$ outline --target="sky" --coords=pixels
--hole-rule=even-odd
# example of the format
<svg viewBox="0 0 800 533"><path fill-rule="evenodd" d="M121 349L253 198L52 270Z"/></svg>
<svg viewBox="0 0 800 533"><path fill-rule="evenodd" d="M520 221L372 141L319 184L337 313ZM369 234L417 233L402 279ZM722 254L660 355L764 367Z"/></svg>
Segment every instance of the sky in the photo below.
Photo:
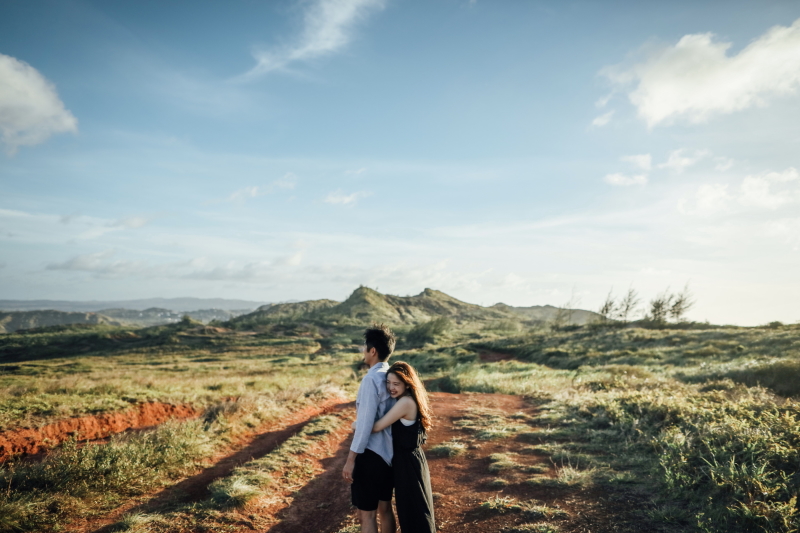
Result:
<svg viewBox="0 0 800 533"><path fill-rule="evenodd" d="M658 294L689 289L696 300L688 319L741 325L800 321L800 3L794 1L722 2L455 0L152 1L0 0L0 299L102 300L165 297L237 298L265 302L326 298L342 300L361 284L396 295L418 294L427 286L480 305L562 305L597 310L607 296L637 290L645 306Z"/></svg>

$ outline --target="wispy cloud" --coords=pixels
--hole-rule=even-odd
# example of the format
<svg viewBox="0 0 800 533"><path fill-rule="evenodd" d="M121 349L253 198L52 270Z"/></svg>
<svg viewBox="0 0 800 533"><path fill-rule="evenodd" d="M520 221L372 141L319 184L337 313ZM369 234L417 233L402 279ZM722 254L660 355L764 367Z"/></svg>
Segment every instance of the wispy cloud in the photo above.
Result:
<svg viewBox="0 0 800 533"><path fill-rule="evenodd" d="M148 224L152 219L151 217L135 216L127 217L108 222L105 226L112 228L122 228L133 229L140 228Z"/></svg>
<svg viewBox="0 0 800 533"><path fill-rule="evenodd" d="M6 55L0 54L0 137L9 155L13 155L22 146L32 146L43 142L53 134L68 132L77 132L77 119L65 107L58 95L55 86L38 71L27 63Z"/></svg>
<svg viewBox="0 0 800 533"><path fill-rule="evenodd" d="M631 164L637 168L646 172L650 171L652 167L652 156L649 154L641 154L639 155L624 156L619 159L622 161Z"/></svg>
<svg viewBox="0 0 800 533"><path fill-rule="evenodd" d="M340 189L329 193L324 200L327 203L338 205L353 206L361 199L370 196L372 193L364 191L355 192L350 194L345 194Z"/></svg>
<svg viewBox="0 0 800 533"><path fill-rule="evenodd" d="M715 157L714 160L716 164L714 168L717 171L723 172L728 170L732 168L735 163L733 159L728 158L724 157Z"/></svg>
<svg viewBox="0 0 800 533"><path fill-rule="evenodd" d="M73 257L63 262L57 263L51 263L46 266L46 270L60 270L89 272L102 277L115 277L141 273L145 270L145 265L139 262L124 260L113 260L112 258L115 254L115 250L107 250L101 252L79 255Z"/></svg>
<svg viewBox="0 0 800 533"><path fill-rule="evenodd" d="M607 112L594 118L591 124L596 127L602 127L606 125L610 122L614 112L614 110Z"/></svg>
<svg viewBox="0 0 800 533"><path fill-rule="evenodd" d="M744 177L738 188L731 191L729 184L716 183L700 185L693 197L681 199L678 205L679 211L685 214L705 216L716 215L722 213L731 213L758 210L774 211L789 205L800 203L800 187L794 186L794 182L800 181L800 174L795 168L791 167L781 172L768 172Z"/></svg>
<svg viewBox="0 0 800 533"><path fill-rule="evenodd" d="M287 173L281 178L272 182L267 185L257 186L248 186L234 191L226 200L230 202L243 202L250 199L270 194L277 189L287 190L295 188L297 177L292 173Z"/></svg>
<svg viewBox="0 0 800 533"><path fill-rule="evenodd" d="M614 173L608 174L604 177L604 181L610 185L619 186L646 185L648 182L648 174L652 168L652 156L649 154L639 154L637 155L623 156L619 160L628 164L636 169L640 173L633 175L627 175L620 173Z"/></svg>
<svg viewBox="0 0 800 533"><path fill-rule="evenodd" d="M255 50L253 54L257 64L239 79L252 79L274 71L282 70L292 63L302 62L325 56L343 49L352 40L352 33L357 23L364 20L372 12L383 8L385 0L316 0L307 7L304 14L304 29L299 39L292 45L270 50Z"/></svg>
<svg viewBox="0 0 800 533"><path fill-rule="evenodd" d="M604 181L609 184L617 186L645 185L648 181L648 176L643 174L628 176L618 173L612 173L614 174L609 174L604 177Z"/></svg>
<svg viewBox="0 0 800 533"><path fill-rule="evenodd" d="M800 198L800 190L789 190L785 189L774 191L771 186L798 180L800 176L795 168L789 168L782 172L771 172L753 176L746 176L741 185L741 193L739 200L742 205L750 207L763 208L773 210L785 205L797 202Z"/></svg>
<svg viewBox="0 0 800 533"><path fill-rule="evenodd" d="M632 86L628 98L636 108L639 116L651 127L683 119L691 123L701 123L716 115L727 114L756 106L764 106L775 95L794 94L800 86L800 18L788 27L776 25L735 55L729 56L728 51L733 43L717 41L712 33L684 35L674 46L664 47L650 54L644 61L629 67L620 66L608 67L601 72L623 89Z"/></svg>
<svg viewBox="0 0 800 533"><path fill-rule="evenodd" d="M672 151L669 155L667 161L658 165L659 168L672 170L677 173L681 173L688 168L694 165L706 157L710 156L711 152L707 150L697 150L691 151L683 148Z"/></svg>

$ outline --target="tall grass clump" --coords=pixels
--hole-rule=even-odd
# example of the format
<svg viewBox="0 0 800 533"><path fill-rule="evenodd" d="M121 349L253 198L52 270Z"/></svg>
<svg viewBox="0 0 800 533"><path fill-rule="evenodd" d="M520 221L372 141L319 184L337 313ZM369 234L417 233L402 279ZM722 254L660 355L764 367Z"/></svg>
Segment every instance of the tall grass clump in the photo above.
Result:
<svg viewBox="0 0 800 533"><path fill-rule="evenodd" d="M800 529L800 514L797 507L800 490L800 405L793 402L772 403L756 391L743 391L739 398L730 398L724 391L678 396L672 391L630 391L610 396L584 408L597 418L599 425L618 427L627 438L643 440L656 453L660 474L668 492L688 503L701 530L716 533L760 531L788 533Z"/></svg>

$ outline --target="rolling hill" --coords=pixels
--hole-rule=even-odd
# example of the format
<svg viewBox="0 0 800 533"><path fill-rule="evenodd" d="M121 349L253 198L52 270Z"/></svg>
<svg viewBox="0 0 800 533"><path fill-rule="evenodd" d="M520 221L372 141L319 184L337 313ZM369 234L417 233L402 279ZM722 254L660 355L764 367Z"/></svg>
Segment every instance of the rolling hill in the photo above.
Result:
<svg viewBox="0 0 800 533"><path fill-rule="evenodd" d="M51 310L40 310L36 311L10 312L0 312L0 333L10 333L19 330L70 324L97 324L120 325L120 323L104 315L96 313L67 312Z"/></svg>
<svg viewBox="0 0 800 533"><path fill-rule="evenodd" d="M232 328L245 329L273 323L292 321L305 321L333 325L360 325L373 322L382 322L396 326L402 325L411 326L444 316L457 324L471 322L487 322L507 320L544 322L554 320L560 311L571 324L584 324L599 316L591 311L579 310L562 310L552 306L514 307L503 304L486 307L461 301L437 290L427 289L417 295L404 297L384 294L363 286L357 289L344 301L322 300L266 305L251 313L231 319L226 324Z"/></svg>

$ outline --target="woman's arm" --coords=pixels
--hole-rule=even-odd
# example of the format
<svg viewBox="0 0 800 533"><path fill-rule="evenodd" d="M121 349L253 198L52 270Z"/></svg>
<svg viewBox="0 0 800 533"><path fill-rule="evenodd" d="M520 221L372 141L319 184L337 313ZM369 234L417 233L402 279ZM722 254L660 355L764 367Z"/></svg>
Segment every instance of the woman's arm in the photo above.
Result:
<svg viewBox="0 0 800 533"><path fill-rule="evenodd" d="M416 418L417 405L412 398L405 396L398 401L382 418L375 422L372 429L372 433L377 433L388 427L401 418L407 418L405 419Z"/></svg>

